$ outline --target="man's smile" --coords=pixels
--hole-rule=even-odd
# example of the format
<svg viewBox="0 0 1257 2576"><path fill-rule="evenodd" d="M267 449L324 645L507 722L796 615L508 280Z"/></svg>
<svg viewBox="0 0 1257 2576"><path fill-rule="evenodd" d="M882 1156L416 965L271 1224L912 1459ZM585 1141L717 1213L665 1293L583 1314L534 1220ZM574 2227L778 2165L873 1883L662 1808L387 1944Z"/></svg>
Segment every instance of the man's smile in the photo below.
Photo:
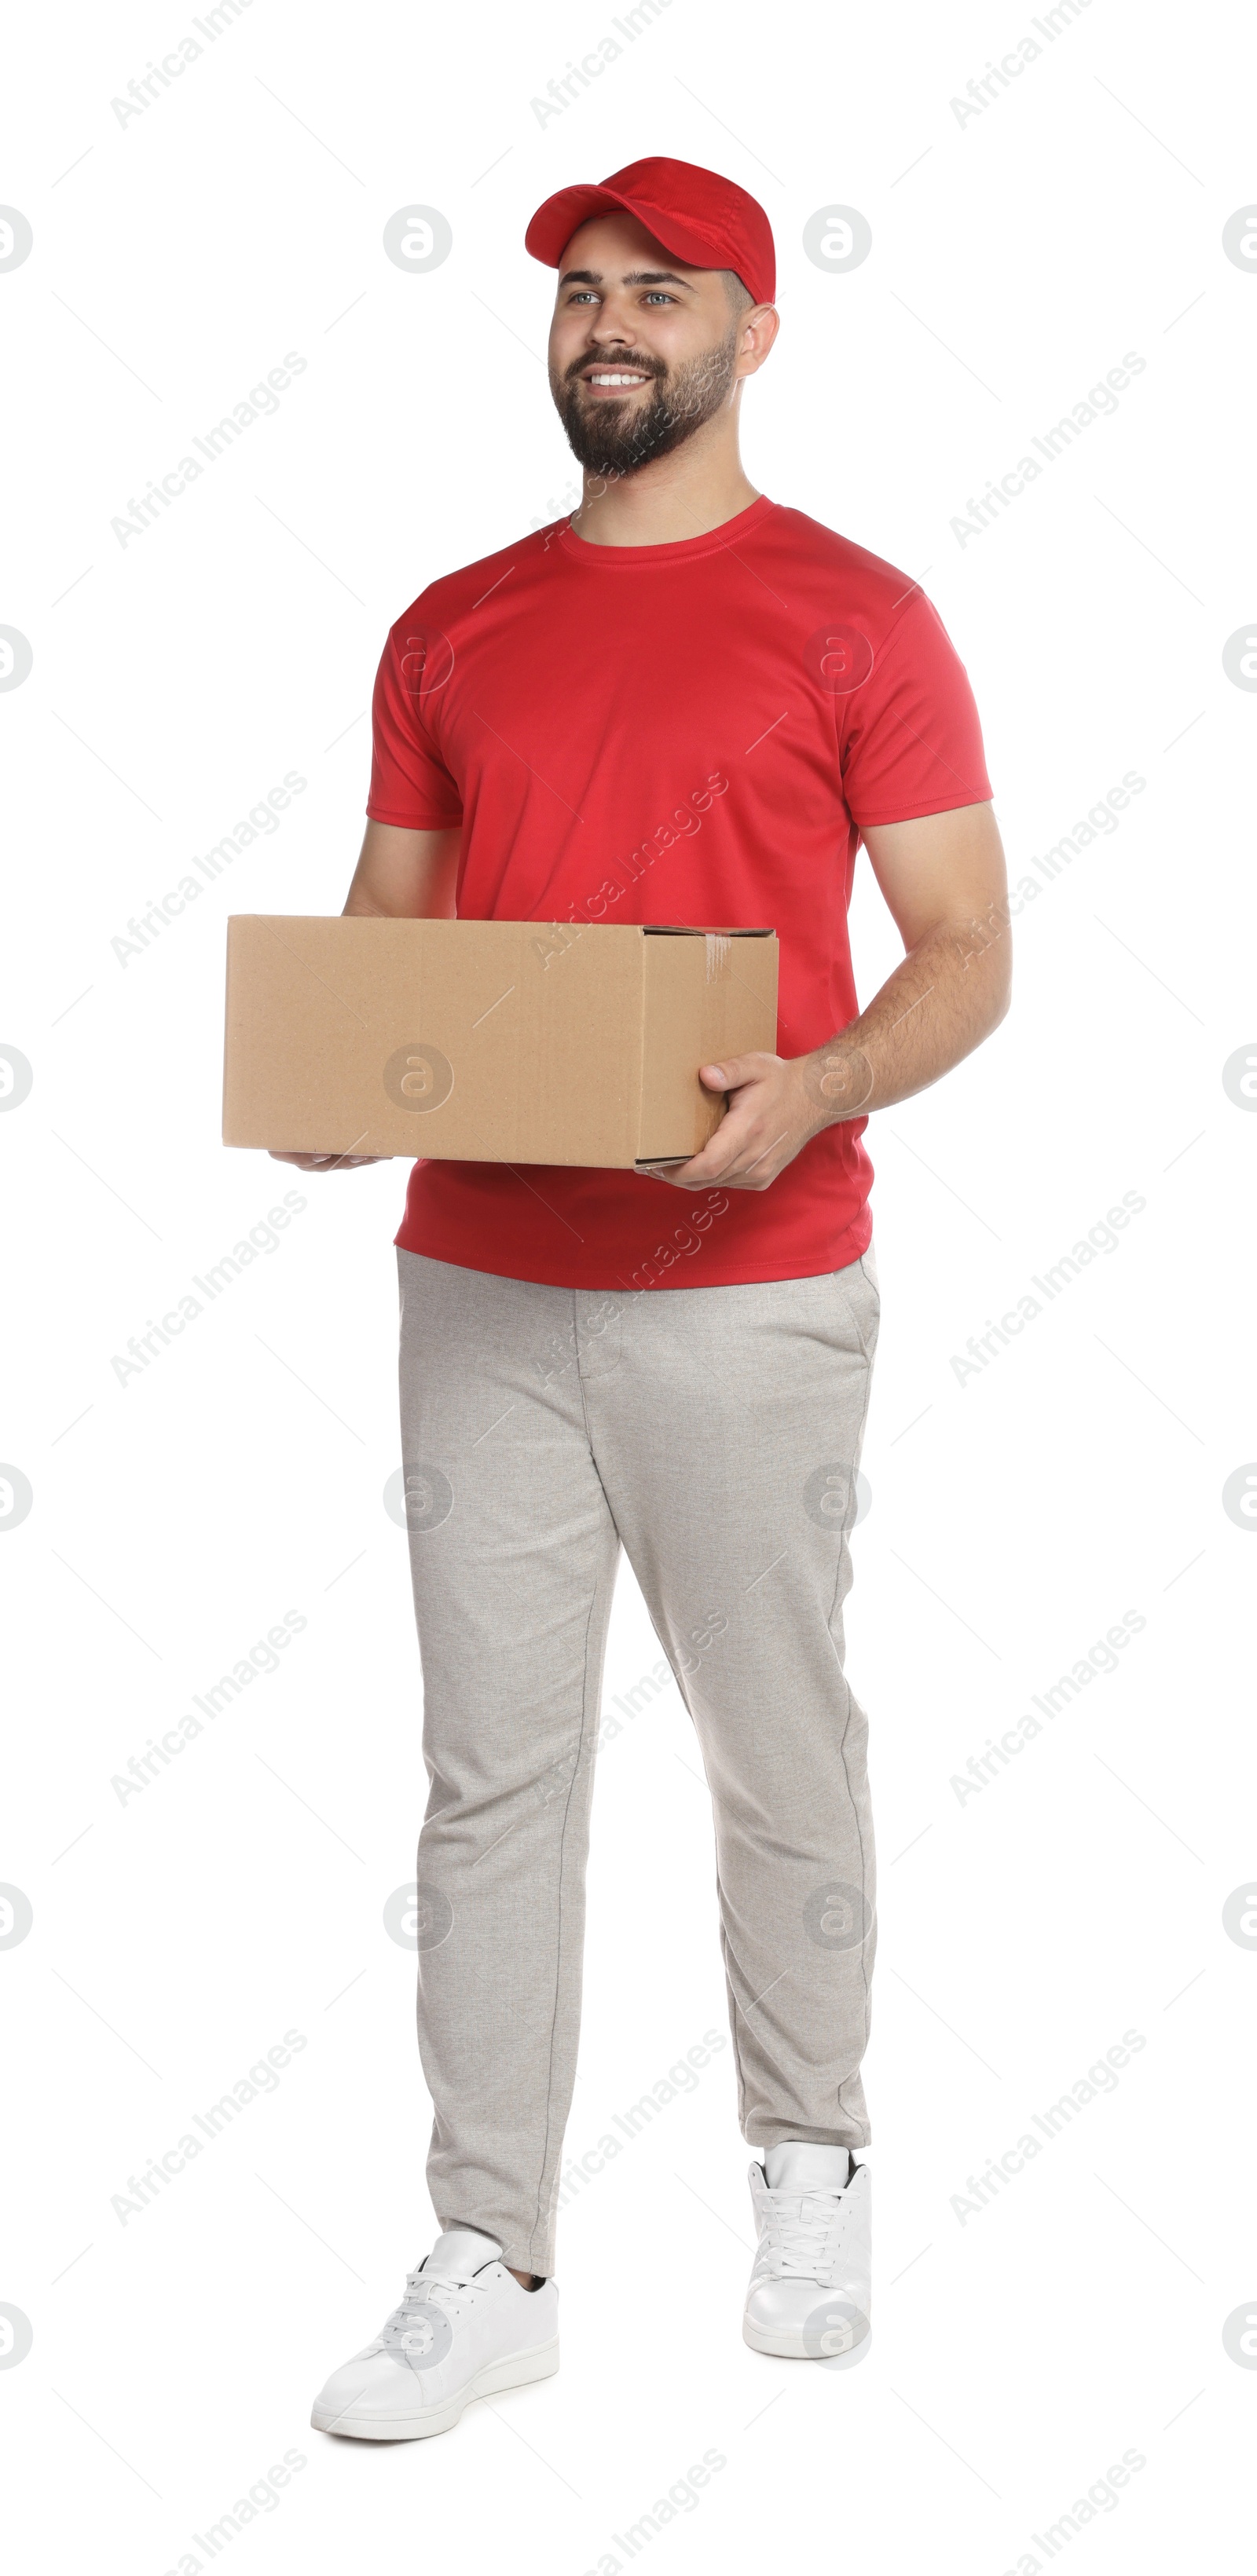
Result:
<svg viewBox="0 0 1257 2576"><path fill-rule="evenodd" d="M652 381L649 375L641 371L600 367L582 372L580 381L597 396L615 395L630 391Z"/></svg>

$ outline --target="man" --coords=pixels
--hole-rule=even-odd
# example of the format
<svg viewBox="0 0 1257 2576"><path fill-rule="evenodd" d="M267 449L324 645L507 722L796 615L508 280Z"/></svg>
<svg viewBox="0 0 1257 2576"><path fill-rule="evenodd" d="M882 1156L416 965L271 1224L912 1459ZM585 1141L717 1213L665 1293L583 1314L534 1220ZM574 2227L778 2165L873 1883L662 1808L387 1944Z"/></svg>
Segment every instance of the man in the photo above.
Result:
<svg viewBox="0 0 1257 2576"><path fill-rule="evenodd" d="M326 2383L314 2425L366 2438L422 2437L454 2425L467 2402L558 2368L554 2214L577 2049L587 1823L607 1621L622 1542L696 1729L714 1802L719 1907L738 2093L760 2241L742 2331L756 2351L797 2357L853 2349L869 2332L869 2130L860 2077L875 1936L865 1717L843 1678L842 1600L879 1308L862 1135L868 1114L931 1084L986 1037L1008 1007L1003 864L972 695L936 614L911 578L753 488L738 455L740 396L776 338L772 231L757 202L716 173L652 158L550 199L531 221L526 247L560 272L549 346L550 388L585 481L574 516L432 584L391 630L378 674L369 822L346 910L352 914L774 926L781 940L779 1054L752 1054L700 1070L727 1108L702 1153L650 1174L435 1161L415 1166L400 1236L402 1413L431 1793L419 1848L420 2045L435 2114L427 2172L442 2232L380 2336ZM866 1011L857 1012L845 921L860 840L907 952ZM354 1158L297 1155L304 1169Z"/></svg>

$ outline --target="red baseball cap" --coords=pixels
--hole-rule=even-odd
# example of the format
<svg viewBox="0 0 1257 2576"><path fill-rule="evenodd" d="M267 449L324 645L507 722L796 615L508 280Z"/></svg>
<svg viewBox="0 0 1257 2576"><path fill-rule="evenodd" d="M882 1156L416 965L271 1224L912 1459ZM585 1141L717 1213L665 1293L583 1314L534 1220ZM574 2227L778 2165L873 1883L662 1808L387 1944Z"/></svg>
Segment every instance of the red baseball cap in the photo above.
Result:
<svg viewBox="0 0 1257 2576"><path fill-rule="evenodd" d="M775 292L775 248L770 223L762 206L743 189L718 173L676 159L653 157L637 161L596 184L578 184L559 191L540 206L526 229L525 248L542 263L557 268L575 231L593 216L622 209L636 217L666 249L688 266L734 270L757 302L772 303Z"/></svg>

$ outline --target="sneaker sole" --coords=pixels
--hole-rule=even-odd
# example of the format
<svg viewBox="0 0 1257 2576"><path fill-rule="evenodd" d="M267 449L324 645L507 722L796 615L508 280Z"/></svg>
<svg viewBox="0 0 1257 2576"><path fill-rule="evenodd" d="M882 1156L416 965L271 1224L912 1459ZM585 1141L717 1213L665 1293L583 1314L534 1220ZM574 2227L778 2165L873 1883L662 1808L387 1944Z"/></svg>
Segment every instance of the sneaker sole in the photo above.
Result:
<svg viewBox="0 0 1257 2576"><path fill-rule="evenodd" d="M456 2426L468 2403L543 2379L557 2372L559 2365L558 2337L547 2344L503 2359L485 2368L439 2407L392 2416L355 2419L352 2406L338 2413L315 2402L311 2417L313 2428L341 2436L379 2440L405 2440L435 2436Z"/></svg>
<svg viewBox="0 0 1257 2576"><path fill-rule="evenodd" d="M804 2360L814 2360L825 2357L808 2352L804 2344L801 2331L780 2330L776 2333L755 2324L744 2316L742 2330L744 2342L752 2349L771 2356Z"/></svg>
<svg viewBox="0 0 1257 2576"><path fill-rule="evenodd" d="M778 2357L805 2359L809 2357L804 2348L801 2333L796 2332L792 2335L784 2331L775 2334L744 2318L742 2331L744 2343L758 2352Z"/></svg>

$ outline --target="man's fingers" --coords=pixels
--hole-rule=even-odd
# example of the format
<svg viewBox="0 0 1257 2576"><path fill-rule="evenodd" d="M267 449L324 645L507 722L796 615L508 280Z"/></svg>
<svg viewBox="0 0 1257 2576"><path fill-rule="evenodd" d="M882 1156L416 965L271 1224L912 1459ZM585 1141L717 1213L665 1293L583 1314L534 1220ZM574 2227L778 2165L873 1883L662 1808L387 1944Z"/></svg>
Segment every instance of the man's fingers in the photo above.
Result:
<svg viewBox="0 0 1257 2576"><path fill-rule="evenodd" d="M774 1059L764 1056L745 1055L733 1057L701 1066L699 1070L701 1079L707 1088L723 1091L734 1090L758 1073L763 1074Z"/></svg>
<svg viewBox="0 0 1257 2576"><path fill-rule="evenodd" d="M646 1175L689 1189L720 1185L762 1187L772 1175L772 1155L787 1131L771 1134L758 1143L755 1133L764 1105L760 1094L743 1088L765 1078L780 1062L768 1054L745 1054L712 1061L699 1067L699 1077L708 1090L725 1091L735 1095L706 1145L686 1164L665 1169L647 1164L640 1167Z"/></svg>
<svg viewBox="0 0 1257 2576"><path fill-rule="evenodd" d="M642 1167L648 1176L691 1190L719 1186L736 1176L739 1157L736 1147L709 1160L713 1149L709 1147L685 1165L668 1167Z"/></svg>
<svg viewBox="0 0 1257 2576"><path fill-rule="evenodd" d="M299 1151L287 1152L269 1148L271 1158L288 1163L306 1171L355 1168L385 1159L377 1156Z"/></svg>
<svg viewBox="0 0 1257 2576"><path fill-rule="evenodd" d="M697 1157L692 1161L684 1164L660 1166L644 1164L637 1167L641 1175L686 1188L701 1185L703 1174L697 1170Z"/></svg>

